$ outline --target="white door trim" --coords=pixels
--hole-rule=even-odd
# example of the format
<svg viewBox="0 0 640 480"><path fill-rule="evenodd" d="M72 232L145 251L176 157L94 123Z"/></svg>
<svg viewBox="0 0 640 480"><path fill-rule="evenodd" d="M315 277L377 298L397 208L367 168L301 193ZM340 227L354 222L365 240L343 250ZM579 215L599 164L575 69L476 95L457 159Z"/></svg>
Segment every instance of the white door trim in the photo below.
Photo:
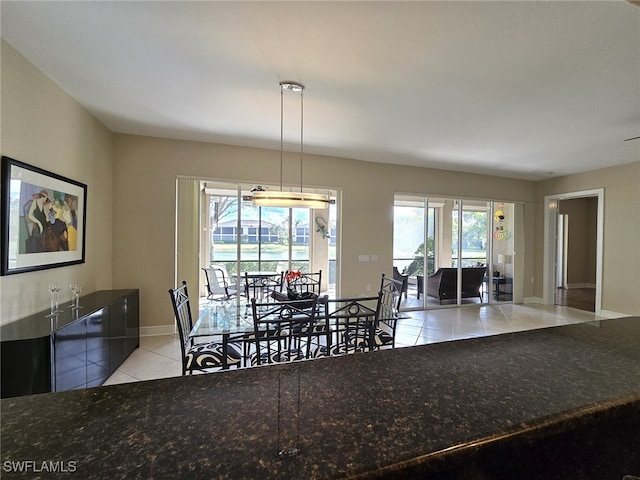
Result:
<svg viewBox="0 0 640 480"><path fill-rule="evenodd" d="M556 284L557 261L556 256L557 221L558 213L558 202L562 200L589 197L598 197L597 213L596 280L595 313L599 315L602 309L602 283L603 261L604 215L604 188L595 189L561 194L557 194L545 196L544 209L544 223L545 233L544 237L543 278L543 304L554 304Z"/></svg>

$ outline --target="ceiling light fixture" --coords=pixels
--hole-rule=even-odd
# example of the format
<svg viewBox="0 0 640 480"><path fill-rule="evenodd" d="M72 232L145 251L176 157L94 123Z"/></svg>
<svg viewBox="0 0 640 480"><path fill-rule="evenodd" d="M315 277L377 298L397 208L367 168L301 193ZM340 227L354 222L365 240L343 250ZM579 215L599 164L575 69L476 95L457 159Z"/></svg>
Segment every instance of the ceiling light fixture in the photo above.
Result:
<svg viewBox="0 0 640 480"><path fill-rule="evenodd" d="M302 182L303 162L303 136L304 98L303 100L304 85L297 82L289 81L280 82L281 98L280 163L280 191L254 191L252 197L252 204L258 206L283 207L302 207L320 209L325 208L330 204L330 200L326 195L315 193L307 193L303 192ZM283 116L284 90L300 93L301 114L300 129L300 192L295 192L283 191Z"/></svg>

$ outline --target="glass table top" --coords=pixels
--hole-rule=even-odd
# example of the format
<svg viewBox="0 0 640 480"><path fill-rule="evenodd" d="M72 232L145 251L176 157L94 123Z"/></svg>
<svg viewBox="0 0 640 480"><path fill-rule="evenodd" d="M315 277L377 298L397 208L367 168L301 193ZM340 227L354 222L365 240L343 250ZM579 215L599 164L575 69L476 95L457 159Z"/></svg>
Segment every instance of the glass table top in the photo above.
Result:
<svg viewBox="0 0 640 480"><path fill-rule="evenodd" d="M253 331L253 323L251 311L251 306L244 297L240 297L224 301L212 301L200 306L199 315L198 319L189 335L190 337L219 335L224 334L245 333Z"/></svg>

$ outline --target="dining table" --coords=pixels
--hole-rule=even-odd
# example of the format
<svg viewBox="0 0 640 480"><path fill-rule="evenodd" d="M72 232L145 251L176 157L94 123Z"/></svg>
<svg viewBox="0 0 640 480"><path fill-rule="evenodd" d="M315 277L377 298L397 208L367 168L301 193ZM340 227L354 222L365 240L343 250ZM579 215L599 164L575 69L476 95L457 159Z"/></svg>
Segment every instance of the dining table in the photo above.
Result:
<svg viewBox="0 0 640 480"><path fill-rule="evenodd" d="M220 301L211 301L200 306L198 318L189 334L189 338L220 336L229 337L244 334L253 333L254 329L251 302L244 297L240 296L232 299ZM332 315L333 311L340 308L341 299L329 299L330 308L329 315L338 320L347 316L349 312L340 313ZM372 301L374 297L366 297L362 303L361 313L366 311L370 317L375 317L375 305ZM405 312L398 312L397 319L410 318ZM349 299L344 302L358 299Z"/></svg>
<svg viewBox="0 0 640 480"><path fill-rule="evenodd" d="M213 337L220 340L224 349L229 342L241 343L246 357L248 356L248 348L253 340L254 327L251 301L242 296L226 300L213 300L200 305L198 319L189 333L189 338L193 339L195 343L202 343L197 340L206 337ZM335 335L344 330L341 324L350 315L348 311L340 311L343 302L349 302L357 299L329 299L328 304L328 314L330 318L330 327ZM360 311L360 317L368 316L370 321L373 321L376 313L375 297L367 297L363 299ZM404 312L398 312L397 319L410 317ZM223 363L223 369L228 368ZM321 310L320 315L325 315Z"/></svg>
<svg viewBox="0 0 640 480"><path fill-rule="evenodd" d="M240 296L227 300L215 301L211 301L200 306L198 318L189 335L190 338L204 337L222 335L228 336L253 332L253 320L251 310L251 303L245 297Z"/></svg>
<svg viewBox="0 0 640 480"><path fill-rule="evenodd" d="M195 343L202 343L203 337L213 338L221 342L223 351L227 351L227 346L230 342L243 344L243 364L248 356L248 348L254 328L250 302L244 296L239 296L227 300L211 301L200 306L197 320L188 336ZM222 370L228 369L226 354L223 358Z"/></svg>

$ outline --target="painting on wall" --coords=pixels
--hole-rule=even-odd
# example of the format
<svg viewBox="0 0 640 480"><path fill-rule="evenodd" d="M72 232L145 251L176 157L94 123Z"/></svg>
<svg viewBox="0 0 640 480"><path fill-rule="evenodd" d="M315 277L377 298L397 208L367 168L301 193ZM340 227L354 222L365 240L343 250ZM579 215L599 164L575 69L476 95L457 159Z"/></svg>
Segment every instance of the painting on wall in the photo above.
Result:
<svg viewBox="0 0 640 480"><path fill-rule="evenodd" d="M2 156L2 209L1 214L2 236L2 262L0 274L7 275L83 263L85 259L85 233L87 185L51 172L21 162L8 157Z"/></svg>

